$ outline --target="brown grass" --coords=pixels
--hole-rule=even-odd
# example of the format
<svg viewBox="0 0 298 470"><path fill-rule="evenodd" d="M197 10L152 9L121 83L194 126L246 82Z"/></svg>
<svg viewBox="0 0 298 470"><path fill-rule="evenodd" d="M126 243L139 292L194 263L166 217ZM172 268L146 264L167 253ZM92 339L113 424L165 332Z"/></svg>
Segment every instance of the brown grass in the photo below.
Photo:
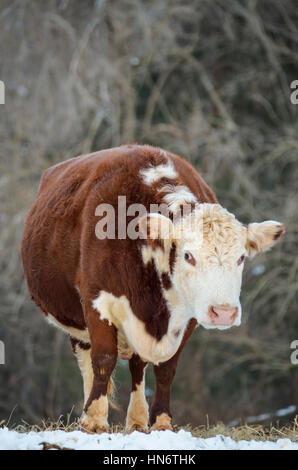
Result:
<svg viewBox="0 0 298 470"><path fill-rule="evenodd" d="M266 426L260 425L248 425L246 424L233 427L228 427L221 423L213 426L204 425L196 427L189 425L182 427L178 426L174 426L174 431L177 432L182 429L189 432L196 437L205 439L221 435L231 438L236 441L244 440L269 441L274 442L281 438L287 438L294 442L298 442L298 420L296 416L294 421L286 426L270 425ZM23 421L19 424L7 426L12 430L22 433L33 432L52 431L61 430L66 432L70 432L80 430L78 420L64 422L62 419L58 419L55 423L44 419L40 424L31 425ZM124 426L120 425L112 425L109 430L109 434L117 433L128 434ZM1 421L0 427L8 425L3 421Z"/></svg>
<svg viewBox="0 0 298 470"><path fill-rule="evenodd" d="M286 426L282 426L280 427L271 425L267 426L259 425L244 425L232 427L230 428L221 423L209 428L206 426L198 427L194 428L189 426L182 428L191 432L193 436L203 438L213 437L219 434L225 436L229 437L236 441L244 440L269 441L275 441L281 438L288 438L294 442L298 442L298 423L296 419L294 422Z"/></svg>

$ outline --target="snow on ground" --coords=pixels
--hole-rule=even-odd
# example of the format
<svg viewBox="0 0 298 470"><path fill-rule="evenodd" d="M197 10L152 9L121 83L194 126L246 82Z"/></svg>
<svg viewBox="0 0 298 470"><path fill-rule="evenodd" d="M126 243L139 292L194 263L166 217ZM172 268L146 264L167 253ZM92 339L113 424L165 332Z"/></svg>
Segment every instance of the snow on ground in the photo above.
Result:
<svg viewBox="0 0 298 470"><path fill-rule="evenodd" d="M251 423L257 423L259 422L271 420L272 421L274 417L282 417L293 414L296 410L298 408L294 405L290 405L290 406L278 410L274 412L266 413L261 414L257 416L250 416L246 417L244 421L248 424ZM244 420L241 418L237 418L230 422L228 426L231 427L236 426L242 422Z"/></svg>
<svg viewBox="0 0 298 470"><path fill-rule="evenodd" d="M203 439L192 436L190 432L182 430L176 433L169 431L154 431L148 434L135 431L131 434L125 435L118 433L111 434L105 433L98 435L95 434L91 435L79 431L67 432L61 430L23 433L19 433L15 431L4 428L0 428L0 450L39 450L43 449L42 441L51 444L55 444L61 447L82 450L251 450L255 449L260 450L298 450L298 443L294 443L289 439L280 439L276 442L262 441L243 441L236 442L229 437L225 437L219 434L215 437Z"/></svg>

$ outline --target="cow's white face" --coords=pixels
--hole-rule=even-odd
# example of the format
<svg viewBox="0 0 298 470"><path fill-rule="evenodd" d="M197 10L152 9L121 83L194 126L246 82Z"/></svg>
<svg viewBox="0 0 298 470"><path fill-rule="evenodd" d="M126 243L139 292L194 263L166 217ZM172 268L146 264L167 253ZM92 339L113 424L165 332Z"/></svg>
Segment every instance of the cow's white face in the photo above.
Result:
<svg viewBox="0 0 298 470"><path fill-rule="evenodd" d="M241 324L241 313L240 294L244 261L245 257L252 256L273 246L285 231L283 225L275 221L268 221L257 224L250 224L246 227L236 220L234 216L217 204L199 204L191 214L175 223L162 215L154 214L149 214L146 221L150 238L147 243L159 241L163 248L157 247L150 248L160 275L169 275L171 289L175 292L166 296L169 303L177 303L177 299L186 306L191 316L197 319L198 323L208 329L212 328L225 329ZM175 245L175 261L171 260L171 251Z"/></svg>

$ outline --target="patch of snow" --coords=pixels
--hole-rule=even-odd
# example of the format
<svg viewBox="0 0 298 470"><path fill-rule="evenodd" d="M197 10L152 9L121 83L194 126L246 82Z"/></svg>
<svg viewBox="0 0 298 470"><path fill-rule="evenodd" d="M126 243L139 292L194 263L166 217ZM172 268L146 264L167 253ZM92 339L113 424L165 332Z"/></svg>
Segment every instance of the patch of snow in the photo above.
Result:
<svg viewBox="0 0 298 470"><path fill-rule="evenodd" d="M18 85L17 88L17 94L21 97L26 97L28 95L28 91L27 87L26 87L22 85Z"/></svg>
<svg viewBox="0 0 298 470"><path fill-rule="evenodd" d="M140 63L140 61L138 57L131 57L130 60L130 64L133 66L138 66Z"/></svg>
<svg viewBox="0 0 298 470"><path fill-rule="evenodd" d="M45 442L67 448L79 450L255 450L298 450L298 443L294 443L289 439L280 439L276 442L264 441L257 441L253 440L249 441L244 440L237 442L229 437L225 437L221 435L205 439L192 436L190 432L182 430L176 433L169 431L152 431L149 435L136 431L126 435L119 433L110 434L106 433L100 434L87 434L80 431L65 432L61 430L23 433L8 429L4 427L0 429L0 450L41 450L43 447L42 442Z"/></svg>
<svg viewBox="0 0 298 470"><path fill-rule="evenodd" d="M238 425L242 422L249 423L255 423L265 421L271 419L275 417L281 417L289 415L294 413L295 412L297 407L295 405L291 405L285 408L281 409L280 409L274 412L266 413L261 414L256 416L250 416L243 419L239 418L237 418L231 421L228 425L228 427L233 427Z"/></svg>
<svg viewBox="0 0 298 470"><path fill-rule="evenodd" d="M152 389L148 387L146 387L145 392L145 396L147 397L151 397L153 394L154 393Z"/></svg>
<svg viewBox="0 0 298 470"><path fill-rule="evenodd" d="M279 417L288 415L294 413L296 411L296 407L295 405L291 405L286 408L281 409L276 412L276 416L280 416Z"/></svg>
<svg viewBox="0 0 298 470"><path fill-rule="evenodd" d="M254 275L260 275L264 273L265 271L265 266L262 264L256 266L251 269L251 274Z"/></svg>
<svg viewBox="0 0 298 470"><path fill-rule="evenodd" d="M270 413L264 413L257 416L251 416L246 418L246 422L249 423L261 422L269 419L273 415Z"/></svg>

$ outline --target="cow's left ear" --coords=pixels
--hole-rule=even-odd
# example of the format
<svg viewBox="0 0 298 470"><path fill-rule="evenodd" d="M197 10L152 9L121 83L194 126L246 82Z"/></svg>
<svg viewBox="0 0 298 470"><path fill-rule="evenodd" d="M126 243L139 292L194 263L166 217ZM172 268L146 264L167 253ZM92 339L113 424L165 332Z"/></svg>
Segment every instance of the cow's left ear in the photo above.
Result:
<svg viewBox="0 0 298 470"><path fill-rule="evenodd" d="M138 222L138 223L142 237L146 239L148 244L154 244L157 242L162 243L166 245L171 243L173 238L174 228L173 222L168 218L160 214L156 213L151 213L141 217Z"/></svg>
<svg viewBox="0 0 298 470"><path fill-rule="evenodd" d="M270 249L282 236L285 232L285 226L279 222L275 221L267 221L260 223L252 223L247 226L246 239L246 249L250 258L261 252Z"/></svg>

